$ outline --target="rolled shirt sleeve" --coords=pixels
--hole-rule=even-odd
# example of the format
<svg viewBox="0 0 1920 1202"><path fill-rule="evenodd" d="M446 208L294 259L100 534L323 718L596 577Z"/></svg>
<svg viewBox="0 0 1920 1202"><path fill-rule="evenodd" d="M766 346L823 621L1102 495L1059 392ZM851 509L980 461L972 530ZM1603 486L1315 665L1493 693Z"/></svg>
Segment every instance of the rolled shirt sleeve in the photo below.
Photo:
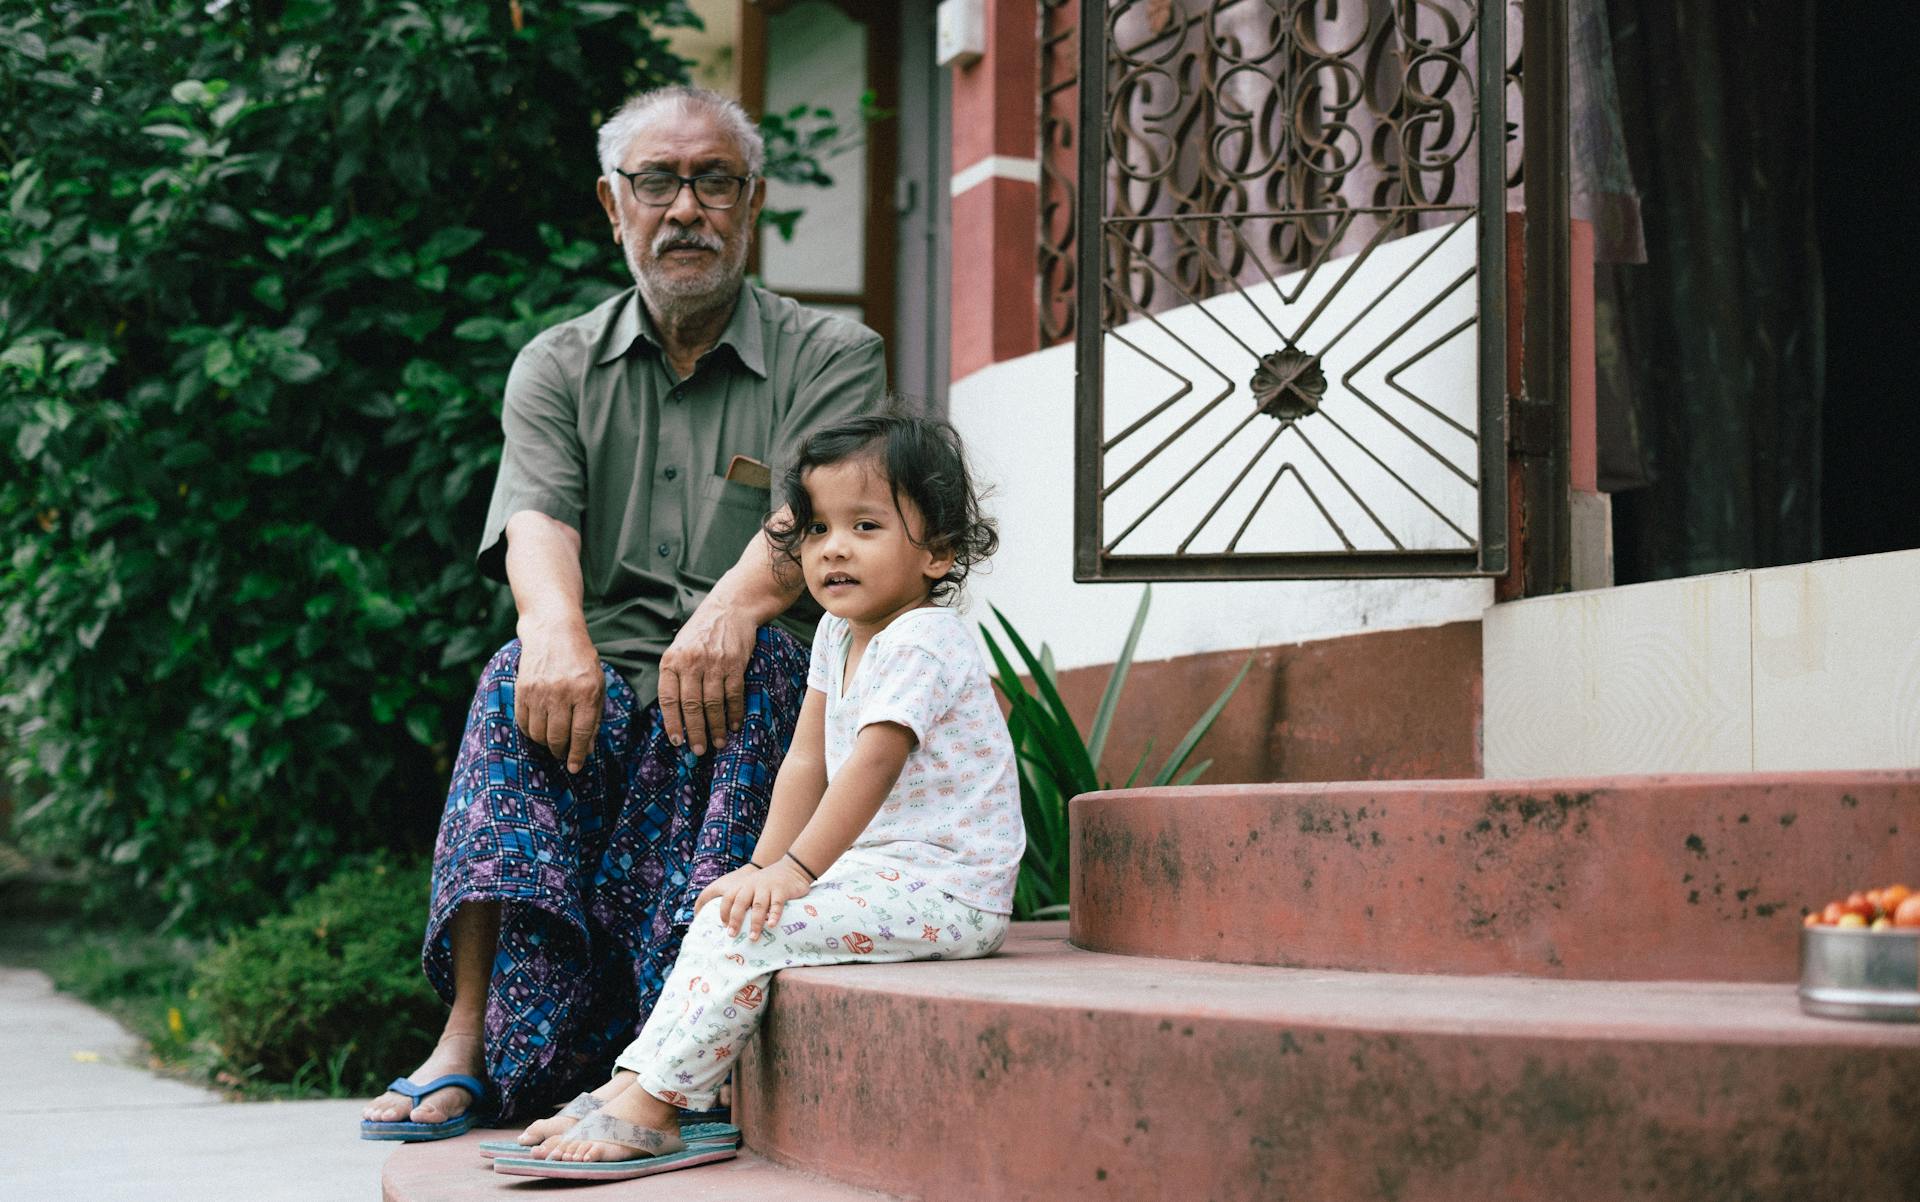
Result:
<svg viewBox="0 0 1920 1202"><path fill-rule="evenodd" d="M772 474L774 507L786 504L785 476L807 436L817 429L879 410L886 399L887 383L884 344L879 335L860 327L861 337L841 345L825 354L816 370L800 385L786 413L773 446Z"/></svg>
<svg viewBox="0 0 1920 1202"><path fill-rule="evenodd" d="M586 505L586 456L578 432L578 399L543 339L536 339L521 350L509 373L502 404L503 451L476 560L483 574L504 582L507 521L518 512L533 510L580 530Z"/></svg>

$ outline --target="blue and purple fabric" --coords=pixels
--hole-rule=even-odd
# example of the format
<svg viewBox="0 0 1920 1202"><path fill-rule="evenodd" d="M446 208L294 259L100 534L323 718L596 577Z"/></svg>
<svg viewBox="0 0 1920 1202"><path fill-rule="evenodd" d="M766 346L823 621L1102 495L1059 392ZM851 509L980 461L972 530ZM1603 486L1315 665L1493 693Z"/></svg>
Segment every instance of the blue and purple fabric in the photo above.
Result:
<svg viewBox="0 0 1920 1202"><path fill-rule="evenodd" d="M595 748L581 772L572 775L515 726L513 691L520 655L518 639L504 647L486 667L472 703L436 845L431 912L423 952L424 967L437 992L450 1002L453 982L448 920L462 903L502 902L501 929L485 1017L488 1068L504 1121L543 1110L606 1080L616 1054L637 1035L658 999L702 888L747 860L766 818L776 772L791 740L806 685L809 652L783 630L763 626L746 670L744 723L722 749L698 758L668 742L658 704L641 707L626 680L603 662L607 696Z"/></svg>

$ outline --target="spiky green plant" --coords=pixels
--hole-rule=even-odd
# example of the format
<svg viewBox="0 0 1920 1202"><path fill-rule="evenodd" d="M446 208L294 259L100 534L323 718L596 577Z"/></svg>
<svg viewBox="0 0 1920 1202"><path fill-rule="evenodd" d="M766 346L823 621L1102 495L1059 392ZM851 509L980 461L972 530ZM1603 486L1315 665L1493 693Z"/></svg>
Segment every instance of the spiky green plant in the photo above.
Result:
<svg viewBox="0 0 1920 1202"><path fill-rule="evenodd" d="M1016 751L1027 844L1013 904L1016 919L1064 917L1068 910L1069 874L1067 803L1073 796L1114 787L1100 779L1098 770L1125 681L1150 608L1151 586L1144 591L1127 637L1106 684L1089 729L1084 737L1062 698L1050 649L1043 643L1036 654L997 606L990 608L1034 684L1031 690L984 622L981 630L999 673L994 682L1010 705L1009 728ZM1193 784L1212 764L1209 758L1187 769L1186 762L1244 679L1253 661L1251 654L1224 691L1190 727L1149 782L1150 786ZM1122 788L1136 787L1152 753L1154 741L1150 736Z"/></svg>

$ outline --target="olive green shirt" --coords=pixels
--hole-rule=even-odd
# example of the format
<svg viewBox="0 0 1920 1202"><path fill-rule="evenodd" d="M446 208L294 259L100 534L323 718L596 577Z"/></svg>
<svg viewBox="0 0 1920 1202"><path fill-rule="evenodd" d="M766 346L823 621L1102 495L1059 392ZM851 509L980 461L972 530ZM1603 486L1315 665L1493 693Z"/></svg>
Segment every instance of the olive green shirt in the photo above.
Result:
<svg viewBox="0 0 1920 1202"><path fill-rule="evenodd" d="M477 560L483 573L505 580L506 523L514 513L532 509L579 531L586 625L600 656L623 674L644 706L657 699L658 663L679 628L757 534L771 506L769 490L724 478L736 454L770 466L776 492L786 463L811 430L879 407L886 389L882 339L853 321L807 308L748 282L719 341L684 381L676 379L636 289L630 289L577 318L543 331L521 350L509 375L503 402L504 449ZM784 620L806 643L819 613L804 596Z"/></svg>

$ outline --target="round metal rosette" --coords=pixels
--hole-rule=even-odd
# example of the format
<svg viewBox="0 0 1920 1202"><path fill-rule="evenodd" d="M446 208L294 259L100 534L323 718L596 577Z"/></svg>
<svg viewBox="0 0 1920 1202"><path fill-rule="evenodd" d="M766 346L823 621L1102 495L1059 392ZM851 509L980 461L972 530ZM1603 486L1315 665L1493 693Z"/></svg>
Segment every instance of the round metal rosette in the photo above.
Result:
<svg viewBox="0 0 1920 1202"><path fill-rule="evenodd" d="M1262 357L1251 379L1250 388L1260 412L1281 421L1294 421L1316 413L1327 391L1327 381L1318 357L1293 347L1269 353Z"/></svg>
<svg viewBox="0 0 1920 1202"><path fill-rule="evenodd" d="M1820 926L1801 929L1801 979L1798 992L1802 1010L1809 1014L1834 1018L1908 1022L1920 1021L1920 928L1906 927L1878 930Z"/></svg>

